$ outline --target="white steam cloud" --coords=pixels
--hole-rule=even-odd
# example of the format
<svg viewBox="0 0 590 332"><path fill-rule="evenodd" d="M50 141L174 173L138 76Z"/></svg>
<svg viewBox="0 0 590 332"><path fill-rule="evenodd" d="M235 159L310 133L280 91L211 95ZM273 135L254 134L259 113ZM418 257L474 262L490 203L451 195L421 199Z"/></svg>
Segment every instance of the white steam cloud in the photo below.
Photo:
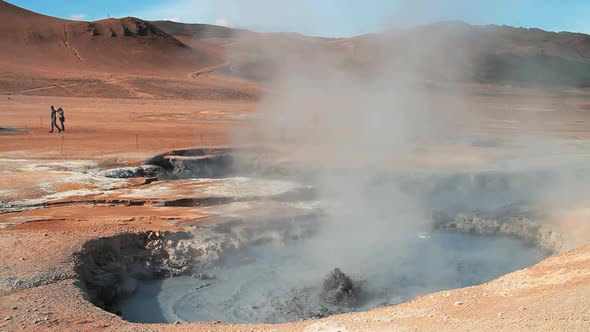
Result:
<svg viewBox="0 0 590 332"><path fill-rule="evenodd" d="M232 27L233 26L229 21L229 20L223 18L220 18L216 19L214 24L220 26L228 27Z"/></svg>
<svg viewBox="0 0 590 332"><path fill-rule="evenodd" d="M80 13L78 14L74 14L69 17L69 19L73 20L80 21L84 20L87 16L88 15Z"/></svg>
<svg viewBox="0 0 590 332"><path fill-rule="evenodd" d="M258 67L258 72L272 68L272 73L264 83L269 89L259 104L259 117L252 132L236 132L236 145L252 140L265 149L275 151L277 161L315 170L310 180L317 187L319 198L324 204L327 222L312 258L334 265L355 262L363 265L369 257L379 254L384 243L398 242L401 249L406 241L431 225L433 210L442 206L451 209L499 208L506 204L528 201L541 204L563 197L572 197L571 192L586 195L590 192L585 185L573 185L576 175L559 171L542 162L518 168L518 172L552 171L552 175L527 178L518 182L518 176L494 179L502 184L485 187L491 192L469 192L478 186L477 179L466 185L470 188L452 188L447 195L441 191L436 199L418 195L415 188L408 189L400 180L382 181L382 177L392 177L424 171L458 173L492 171L507 172L516 170L503 168L502 157L492 158L493 153L511 153L526 151L538 155L549 152L520 138L509 139L519 148L481 150L475 147L477 143L467 136L489 131L491 106L482 101L480 90L465 82L473 82L479 63L478 52L488 49L498 40L492 38L468 39L470 28L458 22L357 37L350 40L317 41L284 35L243 36L229 53L230 58L239 59L252 52L272 67ZM522 129L543 129L543 123L532 123ZM550 153L559 154L562 147L558 142ZM518 102L520 106L528 104L527 97L523 95ZM534 106L543 102L535 98ZM500 139L492 135L484 139Z"/></svg>

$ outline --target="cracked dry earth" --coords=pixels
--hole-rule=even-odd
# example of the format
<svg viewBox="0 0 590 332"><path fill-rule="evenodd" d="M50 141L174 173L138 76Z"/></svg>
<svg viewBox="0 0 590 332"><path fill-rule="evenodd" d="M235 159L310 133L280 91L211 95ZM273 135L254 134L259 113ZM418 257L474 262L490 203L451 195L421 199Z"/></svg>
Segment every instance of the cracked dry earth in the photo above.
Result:
<svg viewBox="0 0 590 332"><path fill-rule="evenodd" d="M264 324L244 325L215 322L171 324L142 324L126 322L118 316L93 305L91 296L83 289L76 269L80 258L75 254L83 251L88 241L125 234L159 234L192 230L229 221L270 220L276 215L296 218L310 213L315 207L292 199L312 195L308 187L293 182L277 180L260 180L236 176L212 179L155 177L148 173L157 171L126 167L121 172L135 176L134 172L143 172L142 176L115 178L104 176L121 170L109 171L100 162L79 160L56 161L3 159L0 163L3 173L1 188L20 188L0 192L3 203L0 218L0 331L38 330L109 331L422 331L481 330L485 331L554 330L585 331L590 329L590 246L586 244L590 233L586 225L590 211L582 207L565 211L553 216L555 232L574 235L567 237L555 237L554 233L541 238L556 250L556 254L529 268L514 272L482 285L439 292L419 297L410 302L363 312L342 314L321 319L281 324ZM464 218L473 223L480 219Z"/></svg>

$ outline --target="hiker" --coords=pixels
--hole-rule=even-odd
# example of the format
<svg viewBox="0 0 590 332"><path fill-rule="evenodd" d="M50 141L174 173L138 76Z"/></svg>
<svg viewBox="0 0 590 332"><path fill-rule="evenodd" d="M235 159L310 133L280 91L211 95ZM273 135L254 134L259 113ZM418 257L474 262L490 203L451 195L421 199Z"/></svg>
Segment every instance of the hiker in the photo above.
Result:
<svg viewBox="0 0 590 332"><path fill-rule="evenodd" d="M65 123L64 125L65 119L64 110L60 107L57 111L57 112L59 116L59 120L61 124L61 131L65 131ZM59 127L58 128L59 130Z"/></svg>
<svg viewBox="0 0 590 332"><path fill-rule="evenodd" d="M51 129L49 132L49 133L53 133L55 127L57 127L57 128L60 133L62 131L56 122L57 115L57 111L52 104L51 109Z"/></svg>

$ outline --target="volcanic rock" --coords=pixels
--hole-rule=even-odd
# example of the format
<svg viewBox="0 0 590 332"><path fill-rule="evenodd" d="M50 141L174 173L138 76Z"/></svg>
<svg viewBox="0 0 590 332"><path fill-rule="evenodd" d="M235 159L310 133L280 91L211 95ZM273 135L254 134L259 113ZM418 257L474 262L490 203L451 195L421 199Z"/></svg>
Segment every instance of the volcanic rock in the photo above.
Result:
<svg viewBox="0 0 590 332"><path fill-rule="evenodd" d="M334 268L324 279L322 283L322 288L320 296L323 301L330 304L341 306L351 306L355 304L357 299L357 290L352 280L338 268Z"/></svg>

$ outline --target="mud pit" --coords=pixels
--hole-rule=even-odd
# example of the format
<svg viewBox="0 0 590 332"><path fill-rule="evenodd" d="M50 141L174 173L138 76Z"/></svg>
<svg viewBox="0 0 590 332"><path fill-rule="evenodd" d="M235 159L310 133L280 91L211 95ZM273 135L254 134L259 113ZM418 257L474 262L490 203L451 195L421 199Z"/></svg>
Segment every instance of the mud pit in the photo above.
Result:
<svg viewBox="0 0 590 332"><path fill-rule="evenodd" d="M330 271L321 260L311 259L309 248L316 248L321 219L312 215L303 218L262 222L229 223L204 226L193 232L131 234L95 240L87 244L85 254L81 254L78 269L82 287L88 294L93 303L132 322L171 323L178 321L222 321L234 323L279 323L323 317L346 312L367 310L377 307L405 302L418 296L441 290L469 286L489 281L509 272L534 264L546 257L547 251L527 245L519 239L504 237L485 237L439 231L429 234L421 233L405 243L406 251L400 252L395 244L381 249L384 254L358 264L343 257L332 261L347 273Z"/></svg>
<svg viewBox="0 0 590 332"><path fill-rule="evenodd" d="M302 258L308 256L304 252L313 238L296 241L279 246L271 244L256 245L225 256L222 262L211 268L198 269L195 275L143 281L138 283L136 291L120 303L120 310L124 319L135 322L168 323L179 321L221 321L235 323L281 323L322 317L345 312L369 310L376 307L401 303L422 295L441 290L469 286L489 281L504 274L536 263L544 257L543 253L533 248L525 246L517 240L505 238L476 238L471 235L439 233L428 239L416 238L407 255L395 254L384 249L383 255L367 262L361 267L335 261L347 273L352 282L349 290L342 291L350 296L329 300L323 287L330 271L328 267ZM421 255L433 255L441 256L437 266L420 262ZM489 251L501 246L502 251L490 258ZM437 268L446 272L436 275Z"/></svg>
<svg viewBox="0 0 590 332"><path fill-rule="evenodd" d="M532 206L519 201L523 193L548 175L544 173L510 174L493 172L462 174L393 174L376 176L372 181L381 184L392 182L418 197L430 207L431 215L416 228L396 229L396 220L407 217L403 208L382 222L392 227L379 226L377 238L370 228L361 233L345 224L335 227L329 209L343 209L338 203L317 201L311 185L243 177L218 178L218 187L223 189L218 193L244 202L235 203L263 209L278 201L302 209L286 218L229 218L186 228L185 232L128 234L90 241L78 258L79 283L91 302L132 322L157 323L216 321L236 323L279 323L304 320L407 302L418 296L438 291L480 284L537 263L562 246L560 235L538 221L543 217ZM176 158L182 162L158 165L171 170L170 181L185 181L201 172L210 176L211 161L198 155L196 159ZM378 185L371 187L376 191L365 193L370 198L381 193ZM294 177L303 181L310 176L300 170ZM226 165L231 165L226 157L214 157ZM245 194L253 184L257 190L256 194ZM291 193L305 187L304 195ZM129 195L138 195L139 191L130 190ZM183 165L192 165L189 173ZM223 209L227 202L223 202L218 208Z"/></svg>

